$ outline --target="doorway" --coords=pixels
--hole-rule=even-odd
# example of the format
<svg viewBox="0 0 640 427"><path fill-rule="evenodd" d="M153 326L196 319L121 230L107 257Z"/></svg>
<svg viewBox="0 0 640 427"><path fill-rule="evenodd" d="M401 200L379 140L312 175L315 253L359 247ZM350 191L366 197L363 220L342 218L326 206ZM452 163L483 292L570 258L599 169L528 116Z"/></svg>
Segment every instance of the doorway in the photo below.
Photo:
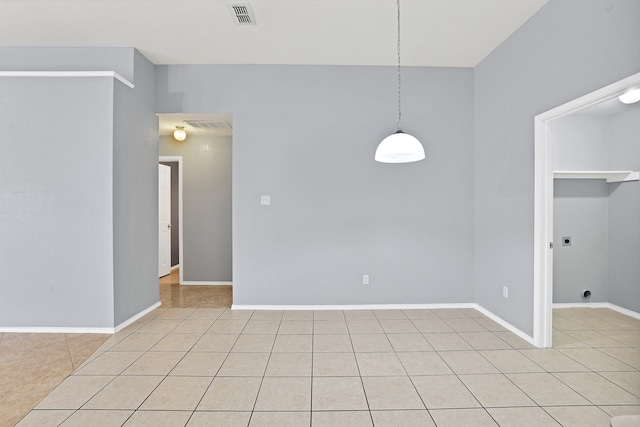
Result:
<svg viewBox="0 0 640 427"><path fill-rule="evenodd" d="M183 226L182 221L183 213L182 166L183 161L182 156L159 156L159 166L170 167L171 173L170 182L171 180L171 217L169 221L171 225L170 229L171 235L171 246L169 255L171 267L168 274L179 268L180 280L182 279L180 266L181 267L183 260Z"/></svg>
<svg viewBox="0 0 640 427"><path fill-rule="evenodd" d="M612 99L631 89L640 87L640 72L629 77L562 105L539 115L534 118L535 163L534 194L534 309L533 342L537 347L548 348L552 346L553 265L553 252L555 243L553 239L553 189L554 181L553 158L553 144L551 128L553 121Z"/></svg>
<svg viewBox="0 0 640 427"><path fill-rule="evenodd" d="M232 285L232 117L230 113L208 114L191 114L177 113L175 114L159 114L159 147L160 161L179 161L179 266L180 285ZM186 134L186 138L175 138L174 131L182 128Z"/></svg>

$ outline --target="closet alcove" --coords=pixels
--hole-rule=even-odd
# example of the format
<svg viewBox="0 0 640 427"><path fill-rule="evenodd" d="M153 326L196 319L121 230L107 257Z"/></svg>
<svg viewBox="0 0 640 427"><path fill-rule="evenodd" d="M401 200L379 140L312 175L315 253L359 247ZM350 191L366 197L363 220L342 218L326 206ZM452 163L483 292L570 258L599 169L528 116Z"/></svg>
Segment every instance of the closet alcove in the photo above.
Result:
<svg viewBox="0 0 640 427"><path fill-rule="evenodd" d="M553 208L553 304L611 303L637 312L640 308L640 301L634 301L640 282L640 158L640 103L625 105L616 98L553 121L551 128L553 144L554 191ZM588 289L590 297L583 297Z"/></svg>

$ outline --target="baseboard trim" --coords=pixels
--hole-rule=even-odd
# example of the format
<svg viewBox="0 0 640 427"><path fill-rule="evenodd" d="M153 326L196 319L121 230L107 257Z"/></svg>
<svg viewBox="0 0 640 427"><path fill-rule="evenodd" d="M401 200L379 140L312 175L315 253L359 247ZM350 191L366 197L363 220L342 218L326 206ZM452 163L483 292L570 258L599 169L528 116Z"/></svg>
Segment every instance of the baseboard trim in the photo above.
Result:
<svg viewBox="0 0 640 427"><path fill-rule="evenodd" d="M232 282L218 281L183 281L179 284L181 285L196 286L232 286Z"/></svg>
<svg viewBox="0 0 640 427"><path fill-rule="evenodd" d="M594 303L555 303L551 306L554 308L607 308L620 313L631 317L640 320L640 313L634 311L629 309L624 308L614 304L606 302L598 302Z"/></svg>
<svg viewBox="0 0 640 427"><path fill-rule="evenodd" d="M405 309L433 309L456 308L475 308L476 305L472 303L447 303L445 304L373 304L351 305L249 305L233 304L231 308L233 310L298 310L302 311L307 310L378 310Z"/></svg>
<svg viewBox="0 0 640 427"><path fill-rule="evenodd" d="M75 334L114 334L114 328L104 327L0 327L0 332L5 333L53 333L60 334L64 333Z"/></svg>
<svg viewBox="0 0 640 427"><path fill-rule="evenodd" d="M501 318L483 307L475 303L475 308L483 314L492 320L516 335L530 344L535 346L533 337L530 336Z"/></svg>
<svg viewBox="0 0 640 427"><path fill-rule="evenodd" d="M159 301L153 305L135 315L121 323L114 328L112 333L116 333L120 331L137 320L154 310L160 306L161 306L161 302Z"/></svg>
<svg viewBox="0 0 640 427"><path fill-rule="evenodd" d="M4 327L0 326L0 332L5 333L48 333L91 334L112 334L116 333L161 305L161 302L158 302L144 310L115 327Z"/></svg>

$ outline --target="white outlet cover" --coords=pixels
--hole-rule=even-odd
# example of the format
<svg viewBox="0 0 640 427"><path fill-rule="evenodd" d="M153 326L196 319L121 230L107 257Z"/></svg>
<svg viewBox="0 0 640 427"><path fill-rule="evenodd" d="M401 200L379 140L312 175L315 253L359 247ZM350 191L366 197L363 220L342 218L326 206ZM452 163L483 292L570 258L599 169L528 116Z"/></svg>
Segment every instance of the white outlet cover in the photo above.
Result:
<svg viewBox="0 0 640 427"><path fill-rule="evenodd" d="M261 205L270 205L271 203L270 195L262 195L261 198Z"/></svg>

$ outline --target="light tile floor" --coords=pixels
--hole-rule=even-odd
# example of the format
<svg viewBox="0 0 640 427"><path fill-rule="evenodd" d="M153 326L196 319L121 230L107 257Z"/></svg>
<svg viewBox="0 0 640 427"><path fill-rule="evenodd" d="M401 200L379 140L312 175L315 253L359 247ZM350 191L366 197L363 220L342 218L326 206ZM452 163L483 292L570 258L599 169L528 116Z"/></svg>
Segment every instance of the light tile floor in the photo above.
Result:
<svg viewBox="0 0 640 427"><path fill-rule="evenodd" d="M606 427L612 415L640 414L640 321L607 309L554 309L554 349L536 349L473 309L358 311L235 311L223 308L159 308L109 339L20 422L19 427L38 426L313 426L547 426Z"/></svg>
<svg viewBox="0 0 640 427"><path fill-rule="evenodd" d="M0 333L0 427L13 427L34 407L108 339L111 335L81 334L50 334ZM231 286L179 286L179 269L175 269L170 275L160 278L160 297L163 307L230 307L232 299Z"/></svg>
<svg viewBox="0 0 640 427"><path fill-rule="evenodd" d="M48 334L0 333L0 427L13 426L58 385L74 371L86 359L100 347L111 335L82 334Z"/></svg>

